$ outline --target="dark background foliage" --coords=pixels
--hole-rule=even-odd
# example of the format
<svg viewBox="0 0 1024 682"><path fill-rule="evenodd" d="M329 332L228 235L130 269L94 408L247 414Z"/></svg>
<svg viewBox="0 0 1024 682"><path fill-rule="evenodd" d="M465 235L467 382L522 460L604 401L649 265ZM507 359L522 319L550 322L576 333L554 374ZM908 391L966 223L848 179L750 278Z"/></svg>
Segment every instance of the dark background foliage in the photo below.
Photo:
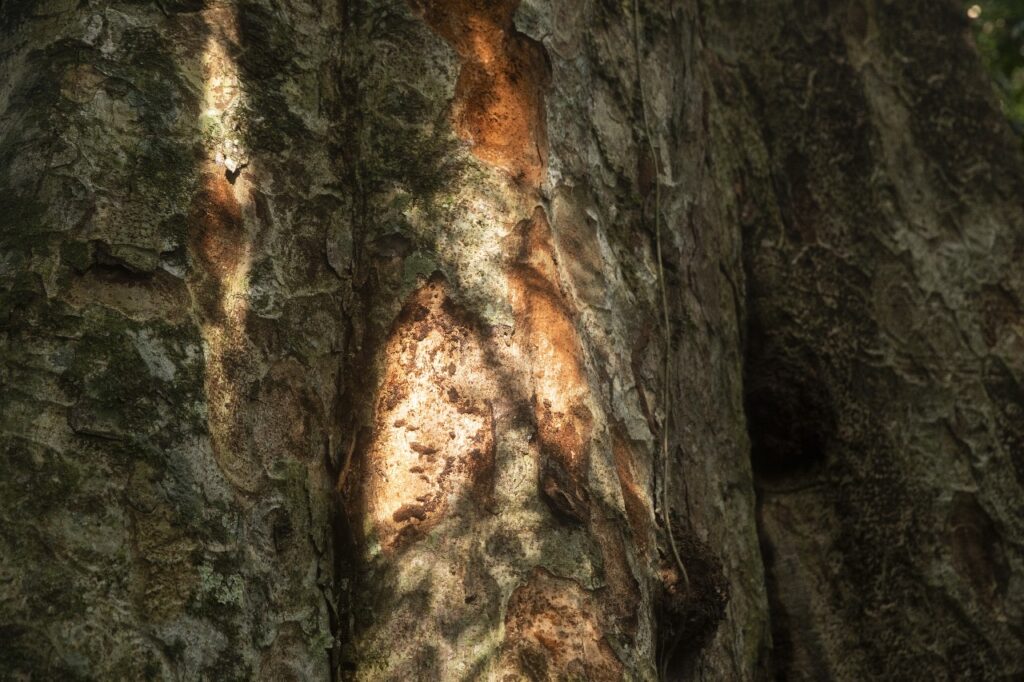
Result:
<svg viewBox="0 0 1024 682"><path fill-rule="evenodd" d="M965 2L965 10L971 23L977 44L1002 98L1004 110L1018 134L1024 135L1024 0L978 0Z"/></svg>

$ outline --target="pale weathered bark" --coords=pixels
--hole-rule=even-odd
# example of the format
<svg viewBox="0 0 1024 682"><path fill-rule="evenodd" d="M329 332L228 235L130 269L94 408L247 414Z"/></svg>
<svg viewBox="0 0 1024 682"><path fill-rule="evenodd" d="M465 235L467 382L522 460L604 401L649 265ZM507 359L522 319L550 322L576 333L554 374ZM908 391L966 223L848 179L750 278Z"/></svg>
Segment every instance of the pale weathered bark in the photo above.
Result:
<svg viewBox="0 0 1024 682"><path fill-rule="evenodd" d="M43 679L832 679L1001 678L1022 674L1021 483L1024 465L1021 164L951 4L916 2L600 2L596 0L163 0L159 2L43 0L0 4L0 312L3 472L0 476L0 677Z"/></svg>

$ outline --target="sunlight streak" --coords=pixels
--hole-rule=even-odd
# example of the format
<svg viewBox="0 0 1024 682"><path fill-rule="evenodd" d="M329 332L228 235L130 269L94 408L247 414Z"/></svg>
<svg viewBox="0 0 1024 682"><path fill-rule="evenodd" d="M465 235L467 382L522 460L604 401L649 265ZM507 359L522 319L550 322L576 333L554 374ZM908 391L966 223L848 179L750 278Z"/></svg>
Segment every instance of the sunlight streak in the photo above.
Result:
<svg viewBox="0 0 1024 682"><path fill-rule="evenodd" d="M252 261L252 240L245 220L252 187L240 171L249 164L248 154L239 140L239 116L245 100L237 68L230 49L238 44L238 20L234 9L222 6L205 10L204 19L209 33L201 59L204 79L204 103L200 121L205 155L202 186L193 206L190 222L190 245L196 268L192 283L193 296L198 299L206 355L205 376L209 426L215 456L226 477L235 485L248 491L258 486L262 473L247 442L241 399L248 381L249 347L246 329L249 307L249 273Z"/></svg>

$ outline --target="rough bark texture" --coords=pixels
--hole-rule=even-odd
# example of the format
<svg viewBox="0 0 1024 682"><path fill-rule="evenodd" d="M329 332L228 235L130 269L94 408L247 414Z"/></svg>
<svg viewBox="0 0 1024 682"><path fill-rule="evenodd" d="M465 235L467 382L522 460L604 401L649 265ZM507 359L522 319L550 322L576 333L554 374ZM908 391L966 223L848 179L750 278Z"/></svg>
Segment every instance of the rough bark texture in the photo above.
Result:
<svg viewBox="0 0 1024 682"><path fill-rule="evenodd" d="M339 431L332 411L342 358L346 282L330 268L344 259L345 225L330 170L325 103L336 97L332 65L339 29L330 9L314 3L50 1L3 3L0 18L3 57L0 124L3 327L0 628L0 677L43 679L311 679L328 677L333 566L330 537L333 478L325 458Z"/></svg>
<svg viewBox="0 0 1024 682"><path fill-rule="evenodd" d="M750 319L745 384L758 492L758 514L771 603L776 675L799 679L1014 679L1024 674L1024 599L1022 533L1024 329L1021 325L1024 167L969 42L965 16L955 3L877 2L822 3L723 3L708 31L735 68L729 97L747 106L744 170L736 192L741 203Z"/></svg>
<svg viewBox="0 0 1024 682"><path fill-rule="evenodd" d="M18 679L824 679L1011 678L1024 674L1021 483L1024 479L1021 163L952 5L914 0L640 2L505 0L31 0L0 3L0 556L0 677ZM667 304L663 310L657 257L659 237Z"/></svg>
<svg viewBox="0 0 1024 682"><path fill-rule="evenodd" d="M356 283L366 312L352 369L376 368L349 398L354 429L363 433L342 487L354 561L347 610L352 616L344 664L360 679L424 678L653 679L659 657L674 670L751 678L767 643L767 610L753 515L754 503L742 409L739 321L741 258L736 207L720 199L729 182L701 163L715 143L706 125L707 89L691 12L651 5L641 18L641 65L664 187L655 203L656 163L643 139L632 8L589 3L541 4L397 1L354 5L345 40L350 58L356 176L363 201L355 222ZM686 588L654 513L661 467L656 440L667 419L660 398L663 348L655 257L654 211L662 214L674 330L670 486L676 540L691 577ZM732 593L724 623L712 641L728 592Z"/></svg>

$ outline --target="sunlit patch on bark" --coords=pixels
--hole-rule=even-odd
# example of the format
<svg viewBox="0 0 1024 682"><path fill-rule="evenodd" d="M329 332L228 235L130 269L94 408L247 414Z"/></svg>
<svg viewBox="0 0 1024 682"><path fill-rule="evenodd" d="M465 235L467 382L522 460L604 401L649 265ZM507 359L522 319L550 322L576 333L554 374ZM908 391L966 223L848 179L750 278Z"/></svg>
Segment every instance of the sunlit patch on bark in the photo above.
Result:
<svg viewBox="0 0 1024 682"><path fill-rule="evenodd" d="M410 297L394 326L383 353L384 373L375 412L372 443L367 456L363 491L371 533L384 549L390 549L417 538L445 518L461 513L456 504L462 500L479 508L487 504L492 487L495 443L492 403L488 398L495 390L477 331L462 318L463 314L447 295L445 281L437 275Z"/></svg>
<svg viewBox="0 0 1024 682"><path fill-rule="evenodd" d="M641 506L647 501L627 464L617 479L604 402L587 365L587 345L579 327L578 293L569 287L539 191L547 165L544 97L550 74L542 45L519 33L512 22L518 2L409 0L426 24L456 51L461 66L452 107L452 126L482 164L496 170L458 188L459 220L440 237L453 243L437 251L447 280L436 274L409 297L384 341L371 350L380 370L375 404L367 435L359 440L342 488L353 523L351 542L361 558L356 574L353 660L380 659L385 672L367 667L359 676L489 679L621 679L626 666L653 655L651 626L642 609L650 591L641 566L652 552L639 556L629 538L619 491ZM360 623L365 591L389 606ZM421 235L427 251L432 237Z"/></svg>
<svg viewBox="0 0 1024 682"><path fill-rule="evenodd" d="M527 361L534 391L533 405L541 451L541 491L549 505L560 515L582 522L589 518L589 495L586 481L594 419L589 403L590 391L582 358L583 350L572 311L567 304L559 276L548 222L543 209L537 207L531 219L522 221L512 236L513 262L509 270L508 278L513 314L517 324L518 345Z"/></svg>
<svg viewBox="0 0 1024 682"><path fill-rule="evenodd" d="M516 651L520 667L529 674L540 676L577 675L589 679L615 679L622 665L603 637L610 632L631 641L637 632L641 594L627 557L628 552L620 525L606 517L605 501L596 499L590 489L591 461L597 427L603 421L593 394L584 361L584 343L577 328L576 313L563 286L549 224L544 210L537 206L531 218L520 222L510 239L512 259L508 279L517 340L533 388L532 405L540 454L539 493L555 516L585 528L600 549L605 587L600 598L568 580L569 591L559 598L547 592L555 579L542 571L534 571L530 585L517 591L510 599L505 648ZM630 504L643 503L627 462L628 449L618 453L619 483ZM574 636L584 648L573 655L554 645L563 639L554 635L571 619L581 631Z"/></svg>
<svg viewBox="0 0 1024 682"><path fill-rule="evenodd" d="M208 421L214 454L223 473L233 484L245 490L256 490L262 471L247 443L244 412L241 408L248 372L246 325L248 313L248 279L252 256L252 243L243 214L251 190L244 178L239 182L225 166L224 151L238 146L234 138L235 112L240 104L241 88L237 67L229 55L229 46L238 40L237 16L231 8L217 7L206 11L204 17L209 33L202 61L204 73L204 106L203 119L207 159L203 172L201 188L193 202L189 219L189 250L192 262L188 285L198 307L204 344L205 370L204 382L208 408Z"/></svg>
<svg viewBox="0 0 1024 682"><path fill-rule="evenodd" d="M248 312L247 290L251 248L234 187L214 168L204 174L204 186L194 202L190 225L189 244L195 267L190 275L190 288L200 313L205 357L205 391L207 396L208 418L214 453L221 468L232 483L246 490L253 490L257 485L261 471L245 444L241 405L247 362L245 325Z"/></svg>
<svg viewBox="0 0 1024 682"><path fill-rule="evenodd" d="M527 582L515 591L509 599L505 621L506 637L503 653L506 668L516 670L528 679L546 680L550 679L621 680L624 667L603 635L607 627L599 601L573 581L557 577L542 568L535 568Z"/></svg>
<svg viewBox="0 0 1024 682"><path fill-rule="evenodd" d="M204 73L204 108L201 119L207 153L210 159L224 170L225 176L233 182L242 168L248 165L248 154L240 139L239 115L245 103L245 99L236 62L230 54L230 48L239 44L239 24L236 9L221 6L204 11L204 19L209 33L202 58Z"/></svg>

